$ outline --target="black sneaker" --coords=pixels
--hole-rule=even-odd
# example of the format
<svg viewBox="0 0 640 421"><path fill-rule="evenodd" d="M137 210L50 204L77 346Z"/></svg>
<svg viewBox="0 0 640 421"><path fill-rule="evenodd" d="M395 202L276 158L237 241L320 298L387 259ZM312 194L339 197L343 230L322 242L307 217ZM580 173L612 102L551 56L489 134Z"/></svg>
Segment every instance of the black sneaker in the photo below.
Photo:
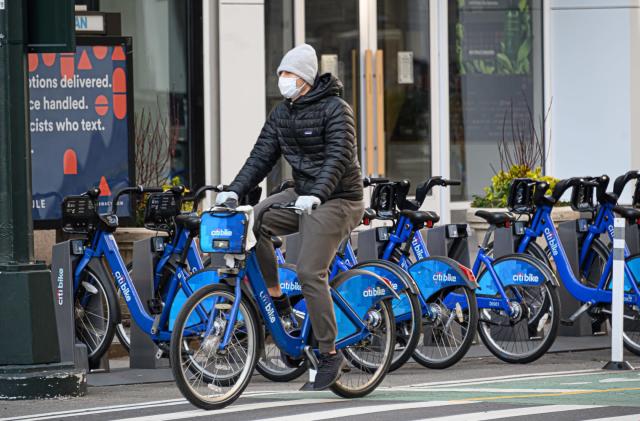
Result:
<svg viewBox="0 0 640 421"><path fill-rule="evenodd" d="M343 372L343 369L346 364L346 360L340 351L335 354L320 354L318 369L315 377L314 386L314 390L325 390L335 383L339 378Z"/></svg>
<svg viewBox="0 0 640 421"><path fill-rule="evenodd" d="M278 297L272 297L274 304L276 310L279 316L284 319L291 316L293 310L288 296L289 295L283 294Z"/></svg>

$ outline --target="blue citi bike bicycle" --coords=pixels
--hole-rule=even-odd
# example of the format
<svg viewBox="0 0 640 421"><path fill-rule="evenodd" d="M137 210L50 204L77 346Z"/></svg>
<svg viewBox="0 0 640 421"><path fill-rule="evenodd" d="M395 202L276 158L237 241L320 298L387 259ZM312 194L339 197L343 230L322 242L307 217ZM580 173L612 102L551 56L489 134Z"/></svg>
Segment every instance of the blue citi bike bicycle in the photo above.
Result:
<svg viewBox="0 0 640 421"><path fill-rule="evenodd" d="M562 323L571 325L584 313L589 314L595 322L600 324L610 317L611 309L611 277L613 261L613 252L598 238L605 233L613 240L613 222L616 213L636 224L640 215L640 208L617 206L617 200L624 187L630 180L639 178L638 175L627 173L616 180L613 193L605 191L610 179L605 175L600 177L578 177L562 180L557 183L550 196L544 194L549 187L546 183L525 179L515 180L513 190L521 189L523 197L530 197L530 202L524 208L532 214L531 220L518 244L518 250L525 250L528 245L540 237L546 241L551 259L564 286L571 295L582 304L573 315ZM599 204L590 224L587 219L581 218L577 221L576 231L582 238L579 254L579 273L576 277L558 234L551 216L552 207L568 189L572 189L572 207L582 212L595 212L592 200L595 195ZM625 249L624 312L623 338L625 347L640 356L640 291L638 287L640 276L640 255L632 255Z"/></svg>
<svg viewBox="0 0 640 421"><path fill-rule="evenodd" d="M170 359L176 383L183 394L192 404L204 409L217 409L229 405L239 397L248 384L259 357L262 344L262 324L279 349L293 360L308 359L313 365L317 364L313 335L309 318L304 313L299 328L292 332L276 314L273 302L267 291L254 250L247 247L251 209L232 206L214 207L202 216L200 246L204 252L225 254L228 266L218 269L219 282L202 287L189 297L177 316L172 334ZM338 330L336 348L342 351L348 362L348 369L331 388L334 393L347 398L362 397L374 390L384 378L392 360L395 341L395 322L390 300L398 297L389 281L371 272L353 269L334 277L330 282ZM274 205L269 208L300 210L290 205ZM205 276L202 272L193 276Z"/></svg>
<svg viewBox="0 0 640 421"><path fill-rule="evenodd" d="M128 327L121 323L118 296L122 296L130 312L132 320L156 343L162 352L167 352L172 322L176 312L173 306L174 300L181 295L190 296L193 291L186 280L191 271L204 266L194 240L199 228L199 218L193 214L179 214L179 198L184 189L178 187L165 192L160 188L145 188L140 186L121 189L114 197L110 213L98 214L97 203L100 192L96 187L79 196L67 196L63 202L63 230L69 233L82 234L84 238L82 256L75 270L73 282L75 303L76 336L87 345L90 365L95 365L107 350L120 324L123 343L128 343ZM119 198L126 194L149 194L145 218L147 227L161 231L172 231L169 238L159 237L153 244L156 252L163 253L154 273L154 296L146 303L142 303L131 278L131 266L125 265L113 235L118 226L117 207ZM94 265L104 265L105 262L114 280L100 276ZM202 192L216 188L209 186Z"/></svg>

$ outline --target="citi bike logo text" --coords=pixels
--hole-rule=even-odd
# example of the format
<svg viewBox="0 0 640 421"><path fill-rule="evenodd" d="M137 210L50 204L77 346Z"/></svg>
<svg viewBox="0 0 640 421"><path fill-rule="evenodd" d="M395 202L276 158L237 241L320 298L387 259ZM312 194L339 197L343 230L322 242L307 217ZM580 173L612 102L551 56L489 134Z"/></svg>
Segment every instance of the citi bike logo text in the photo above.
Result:
<svg viewBox="0 0 640 421"><path fill-rule="evenodd" d="M64 304L64 272L63 268L59 268L58 273L57 280L57 290L56 292L58 305L61 306Z"/></svg>
<svg viewBox="0 0 640 421"><path fill-rule="evenodd" d="M419 242L418 238L416 236L420 234L416 234L413 238L411 242L413 249L417 259L418 260L422 259L426 257L423 248Z"/></svg>
<svg viewBox="0 0 640 421"><path fill-rule="evenodd" d="M457 281L457 277L449 273L437 272L433 275L432 279L437 282L455 282Z"/></svg>
<svg viewBox="0 0 640 421"><path fill-rule="evenodd" d="M275 314L275 310L273 306L269 301L268 297L265 295L264 291L260 291L260 298L262 301L269 319L269 322L273 324L276 320Z"/></svg>
<svg viewBox="0 0 640 421"><path fill-rule="evenodd" d="M609 224L607 227L608 230L611 237L611 238L615 238L615 231L614 226L613 224Z"/></svg>
<svg viewBox="0 0 640 421"><path fill-rule="evenodd" d="M520 272L513 275L512 279L513 281L521 283L538 282L539 278L537 275L524 273Z"/></svg>
<svg viewBox="0 0 640 421"><path fill-rule="evenodd" d="M386 294L386 290L385 289L378 286L374 287L376 288L369 287L363 291L363 297L373 297L382 296Z"/></svg>
<svg viewBox="0 0 640 421"><path fill-rule="evenodd" d="M557 256L558 254L558 244L557 240L553 235L550 229L545 227L544 232L544 233L548 243L553 256Z"/></svg>
<svg viewBox="0 0 640 421"><path fill-rule="evenodd" d="M289 291L302 291L301 285L299 283L295 282L294 282L285 281L280 283L281 289Z"/></svg>
<svg viewBox="0 0 640 421"><path fill-rule="evenodd" d="M226 228L217 228L213 230L212 230L210 235L213 237L231 237L233 233L232 232L232 231Z"/></svg>
<svg viewBox="0 0 640 421"><path fill-rule="evenodd" d="M131 292L128 286L126 285L125 280L121 273L119 271L115 271L114 275L117 283L123 294L126 302L129 302L131 299Z"/></svg>

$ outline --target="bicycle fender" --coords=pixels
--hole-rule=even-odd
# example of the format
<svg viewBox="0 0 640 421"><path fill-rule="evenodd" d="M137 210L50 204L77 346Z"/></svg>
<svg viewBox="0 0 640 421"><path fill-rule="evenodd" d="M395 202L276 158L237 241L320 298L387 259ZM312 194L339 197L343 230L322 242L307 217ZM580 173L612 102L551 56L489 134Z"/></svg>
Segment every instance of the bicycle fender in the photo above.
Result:
<svg viewBox="0 0 640 421"><path fill-rule="evenodd" d="M90 269L94 271L99 278L100 279L109 279L113 280L114 278L112 274L106 267L103 260L98 258L94 258L90 259L87 265ZM113 282L111 283L116 289L120 287Z"/></svg>
<svg viewBox="0 0 640 421"><path fill-rule="evenodd" d="M357 269L352 269L348 271L341 273L329 282L331 286L344 300L357 316L362 320L366 320L367 314L371 308L375 306L379 301L399 298L396 294L383 278L373 273ZM360 330L334 300L334 308L338 332L336 340L337 342L350 336L356 333Z"/></svg>
<svg viewBox="0 0 640 421"><path fill-rule="evenodd" d="M464 286L473 290L477 287L476 283L472 282L469 278L460 268L459 263L447 257L441 256L431 256L420 260L410 266L408 271L411 276L417 285L424 300L426 301L432 296L444 289L450 288L453 286Z"/></svg>
<svg viewBox="0 0 640 421"><path fill-rule="evenodd" d="M538 286L547 281L551 282L555 286L559 286L559 282L550 269L537 259L526 254L509 254L496 259L493 263L493 268L498 276L503 287L515 285L518 286ZM478 277L479 293L483 295L494 295L498 293L497 289L489 271L485 269Z"/></svg>
<svg viewBox="0 0 640 421"><path fill-rule="evenodd" d="M360 269L372 272L390 281L395 291L403 291L407 289L414 294L419 294L419 290L413 278L402 267L389 261L378 259L358 263L352 269Z"/></svg>

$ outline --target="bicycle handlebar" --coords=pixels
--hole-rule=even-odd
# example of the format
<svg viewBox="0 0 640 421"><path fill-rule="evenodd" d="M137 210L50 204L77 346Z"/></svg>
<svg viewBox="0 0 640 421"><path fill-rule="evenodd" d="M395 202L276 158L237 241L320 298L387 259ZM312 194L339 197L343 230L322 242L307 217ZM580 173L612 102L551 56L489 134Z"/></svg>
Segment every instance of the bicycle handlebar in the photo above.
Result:
<svg viewBox="0 0 640 421"><path fill-rule="evenodd" d="M566 191L570 188L575 187L579 185L596 187L600 184L592 179L581 177L573 177L566 179L560 180L555 186L550 197L552 204L555 204ZM548 189L548 184L545 182L539 182L536 186L536 193L534 197L540 198L538 191L538 187L544 187L542 183L544 183Z"/></svg>
<svg viewBox="0 0 640 421"><path fill-rule="evenodd" d="M446 179L440 176L435 176L428 179L421 185L416 189L416 200L419 204L421 206L427 196L434 186L439 186L445 187L450 186L456 186L461 185L461 180Z"/></svg>
<svg viewBox="0 0 640 421"><path fill-rule="evenodd" d="M635 179L640 181L640 171L635 170L631 170L620 176L615 179L614 184L613 193L619 198L625 186L631 181Z"/></svg>
<svg viewBox="0 0 640 421"><path fill-rule="evenodd" d="M368 187L377 184L388 183L390 180L388 178L382 177L364 177L363 180L363 185L364 187Z"/></svg>
<svg viewBox="0 0 640 421"><path fill-rule="evenodd" d="M112 201L111 213L115 215L117 213L117 209L118 205L117 204L119 197L125 194L129 194L133 193L137 194L150 193L160 193L164 191L161 187L151 187L137 186L135 187L126 187L116 192Z"/></svg>
<svg viewBox="0 0 640 421"><path fill-rule="evenodd" d="M193 201L192 212L196 210L200 202L205 195L207 191L213 191L218 193L222 191L223 187L221 186L205 185L196 190L193 196L187 199Z"/></svg>

